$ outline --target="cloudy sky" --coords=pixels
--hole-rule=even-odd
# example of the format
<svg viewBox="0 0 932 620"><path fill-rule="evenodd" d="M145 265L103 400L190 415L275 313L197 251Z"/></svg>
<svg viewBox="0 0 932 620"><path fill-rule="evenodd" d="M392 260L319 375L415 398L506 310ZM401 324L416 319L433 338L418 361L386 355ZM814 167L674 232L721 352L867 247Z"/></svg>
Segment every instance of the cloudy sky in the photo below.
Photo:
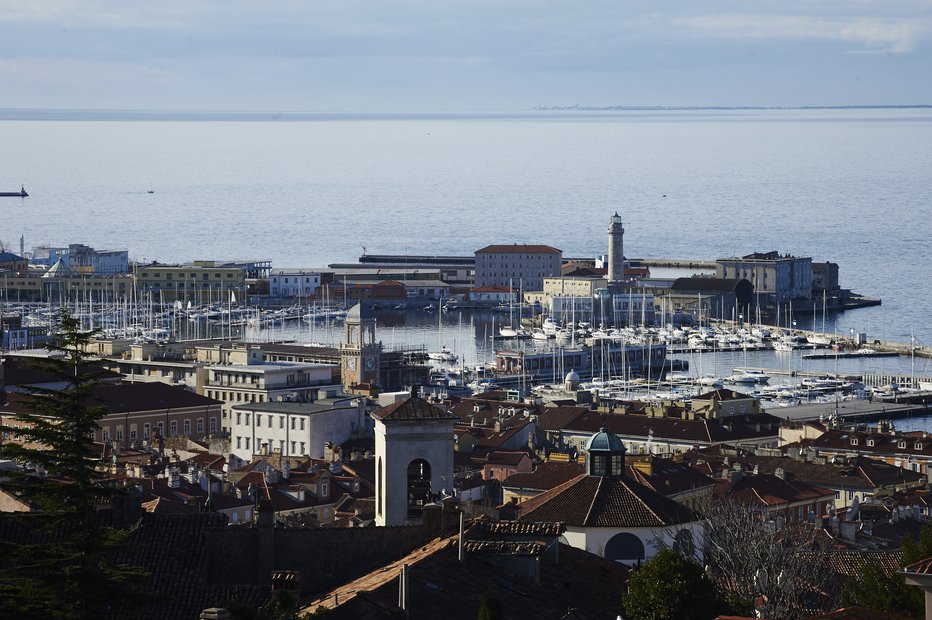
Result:
<svg viewBox="0 0 932 620"><path fill-rule="evenodd" d="M315 0L0 0L0 107L272 111L403 111L524 110L539 105L818 105L932 103L932 0L334 0L326 3Z"/></svg>

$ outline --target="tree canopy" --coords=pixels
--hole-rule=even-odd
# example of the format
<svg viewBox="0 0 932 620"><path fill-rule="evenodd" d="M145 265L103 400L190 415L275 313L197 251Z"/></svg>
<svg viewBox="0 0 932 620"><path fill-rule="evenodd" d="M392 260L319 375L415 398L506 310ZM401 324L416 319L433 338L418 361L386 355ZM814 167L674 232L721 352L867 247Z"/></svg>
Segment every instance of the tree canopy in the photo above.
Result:
<svg viewBox="0 0 932 620"><path fill-rule="evenodd" d="M671 549L663 549L629 577L627 593L623 595L622 601L626 616L632 620L708 620L716 616L718 607L714 586L698 563Z"/></svg>

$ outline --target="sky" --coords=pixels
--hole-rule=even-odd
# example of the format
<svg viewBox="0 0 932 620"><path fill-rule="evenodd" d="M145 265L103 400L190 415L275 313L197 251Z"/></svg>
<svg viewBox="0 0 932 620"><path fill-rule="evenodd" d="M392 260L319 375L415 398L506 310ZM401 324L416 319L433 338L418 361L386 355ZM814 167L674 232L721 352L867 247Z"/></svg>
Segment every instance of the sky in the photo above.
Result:
<svg viewBox="0 0 932 620"><path fill-rule="evenodd" d="M759 106L932 104L932 0L337 0L323 3L316 0L0 0L0 108L355 112L522 111L538 106L584 105Z"/></svg>

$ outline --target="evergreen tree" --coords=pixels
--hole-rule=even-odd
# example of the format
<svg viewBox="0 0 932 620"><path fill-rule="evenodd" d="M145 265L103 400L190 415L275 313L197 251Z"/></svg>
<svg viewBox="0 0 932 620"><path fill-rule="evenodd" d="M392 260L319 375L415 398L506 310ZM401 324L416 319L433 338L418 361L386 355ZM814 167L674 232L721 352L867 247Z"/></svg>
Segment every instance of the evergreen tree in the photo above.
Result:
<svg viewBox="0 0 932 620"><path fill-rule="evenodd" d="M717 615L715 588L700 565L677 551L668 548L661 551L629 577L627 593L623 595L622 601L626 616L632 620L709 620Z"/></svg>
<svg viewBox="0 0 932 620"><path fill-rule="evenodd" d="M9 530L20 534L0 542L0 554L5 558L0 567L0 598L3 602L3 613L16 617L97 618L114 603L126 604L125 596L141 583L146 573L137 567L115 565L111 560L129 532L105 526L96 509L119 490L105 486L92 438L106 412L94 395L100 376L89 370L86 349L94 333L81 330L79 322L63 310L59 316L59 335L48 348L62 357L35 362L36 368L52 373L62 389L30 388L27 406L8 422L0 426L4 438L0 448L0 458L16 461L21 467L9 473L0 486L32 507L39 515L21 515Z"/></svg>

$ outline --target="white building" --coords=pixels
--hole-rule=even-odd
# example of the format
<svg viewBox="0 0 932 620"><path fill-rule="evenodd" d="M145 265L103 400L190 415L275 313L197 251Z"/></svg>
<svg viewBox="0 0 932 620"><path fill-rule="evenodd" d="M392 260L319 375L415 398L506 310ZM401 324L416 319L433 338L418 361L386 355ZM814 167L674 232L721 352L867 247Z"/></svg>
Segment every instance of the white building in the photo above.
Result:
<svg viewBox="0 0 932 620"><path fill-rule="evenodd" d="M620 439L605 428L591 437L587 446L586 473L520 504L520 520L534 522L562 522L566 524L565 539L569 545L612 560L632 564L651 559L664 545L678 548L688 555L701 555L703 532L701 516L686 506L659 494L626 475L625 448Z"/></svg>
<svg viewBox="0 0 932 620"><path fill-rule="evenodd" d="M212 365L203 368L207 375L203 390L204 395L224 402L222 425L223 431L230 432L230 410L236 404L284 401L301 403L315 401L327 393L333 394L341 390L340 386L333 384L333 366L328 365L291 362L261 363L261 356L259 363Z"/></svg>
<svg viewBox="0 0 932 620"><path fill-rule="evenodd" d="M280 299L302 297L315 295L321 284L321 270L294 268L272 269L269 278L269 297Z"/></svg>
<svg viewBox="0 0 932 620"><path fill-rule="evenodd" d="M324 458L324 443L341 444L354 436L371 435L373 424L366 414L364 398L337 397L323 398L313 402L273 402L241 404L232 407L230 435L233 455L248 463L254 455L278 451L284 456L308 456L312 458Z"/></svg>

